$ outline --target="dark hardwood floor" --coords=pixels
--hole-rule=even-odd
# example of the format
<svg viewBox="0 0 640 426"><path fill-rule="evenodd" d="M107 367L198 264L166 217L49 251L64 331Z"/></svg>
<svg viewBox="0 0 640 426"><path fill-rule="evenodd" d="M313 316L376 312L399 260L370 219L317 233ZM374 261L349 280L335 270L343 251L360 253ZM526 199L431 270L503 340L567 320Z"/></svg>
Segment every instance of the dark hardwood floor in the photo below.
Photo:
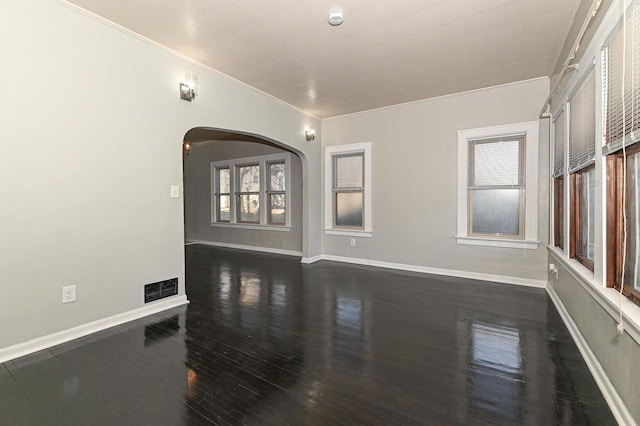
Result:
<svg viewBox="0 0 640 426"><path fill-rule="evenodd" d="M192 304L114 328L0 365L0 425L107 425L306 424L553 425L607 425L616 423L563 323L544 290L327 262L301 266L297 258L187 245L187 294Z"/></svg>

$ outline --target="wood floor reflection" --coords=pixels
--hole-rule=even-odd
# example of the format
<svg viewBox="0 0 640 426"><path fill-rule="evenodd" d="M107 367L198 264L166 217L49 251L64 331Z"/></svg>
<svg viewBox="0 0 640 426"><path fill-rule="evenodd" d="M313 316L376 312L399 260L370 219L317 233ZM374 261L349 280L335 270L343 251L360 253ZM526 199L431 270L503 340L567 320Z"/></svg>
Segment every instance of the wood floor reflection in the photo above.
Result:
<svg viewBox="0 0 640 426"><path fill-rule="evenodd" d="M549 425L601 425L616 424L589 371L544 290L425 275L328 262L302 266L297 258L192 245L187 247L187 293L190 304L0 365L0 425L105 425L308 424Z"/></svg>

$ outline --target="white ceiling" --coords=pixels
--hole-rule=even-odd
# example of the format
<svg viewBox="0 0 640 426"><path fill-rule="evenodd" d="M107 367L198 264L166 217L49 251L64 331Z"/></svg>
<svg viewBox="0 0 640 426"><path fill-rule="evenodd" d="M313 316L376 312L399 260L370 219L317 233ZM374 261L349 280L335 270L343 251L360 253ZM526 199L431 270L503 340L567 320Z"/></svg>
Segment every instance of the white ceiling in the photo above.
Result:
<svg viewBox="0 0 640 426"><path fill-rule="evenodd" d="M68 0L77 5L295 106L316 117L323 118L495 85L549 75L557 58L580 0ZM345 21L340 27L331 27L327 22L328 12L334 9L344 10Z"/></svg>

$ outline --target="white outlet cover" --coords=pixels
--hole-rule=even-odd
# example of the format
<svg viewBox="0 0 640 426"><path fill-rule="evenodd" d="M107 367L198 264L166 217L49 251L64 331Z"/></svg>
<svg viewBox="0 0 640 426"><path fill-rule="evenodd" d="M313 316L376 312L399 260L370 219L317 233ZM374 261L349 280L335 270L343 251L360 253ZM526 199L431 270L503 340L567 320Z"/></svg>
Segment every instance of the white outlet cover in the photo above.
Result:
<svg viewBox="0 0 640 426"><path fill-rule="evenodd" d="M77 286L74 285L70 286L66 286L62 288L62 304L66 303L75 302L76 300L76 287Z"/></svg>
<svg viewBox="0 0 640 426"><path fill-rule="evenodd" d="M179 198L179 185L171 185L170 188L170 197L173 198Z"/></svg>

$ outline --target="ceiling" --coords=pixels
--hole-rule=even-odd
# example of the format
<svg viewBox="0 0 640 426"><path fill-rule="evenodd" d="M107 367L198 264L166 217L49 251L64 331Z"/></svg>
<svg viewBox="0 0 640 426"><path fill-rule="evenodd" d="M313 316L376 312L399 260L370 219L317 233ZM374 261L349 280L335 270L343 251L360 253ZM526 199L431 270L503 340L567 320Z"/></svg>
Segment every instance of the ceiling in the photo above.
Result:
<svg viewBox="0 0 640 426"><path fill-rule="evenodd" d="M318 118L323 118L549 75L556 61L580 0L68 0L77 5L284 101ZM344 24L333 28L327 23L328 12L335 9L344 11Z"/></svg>

